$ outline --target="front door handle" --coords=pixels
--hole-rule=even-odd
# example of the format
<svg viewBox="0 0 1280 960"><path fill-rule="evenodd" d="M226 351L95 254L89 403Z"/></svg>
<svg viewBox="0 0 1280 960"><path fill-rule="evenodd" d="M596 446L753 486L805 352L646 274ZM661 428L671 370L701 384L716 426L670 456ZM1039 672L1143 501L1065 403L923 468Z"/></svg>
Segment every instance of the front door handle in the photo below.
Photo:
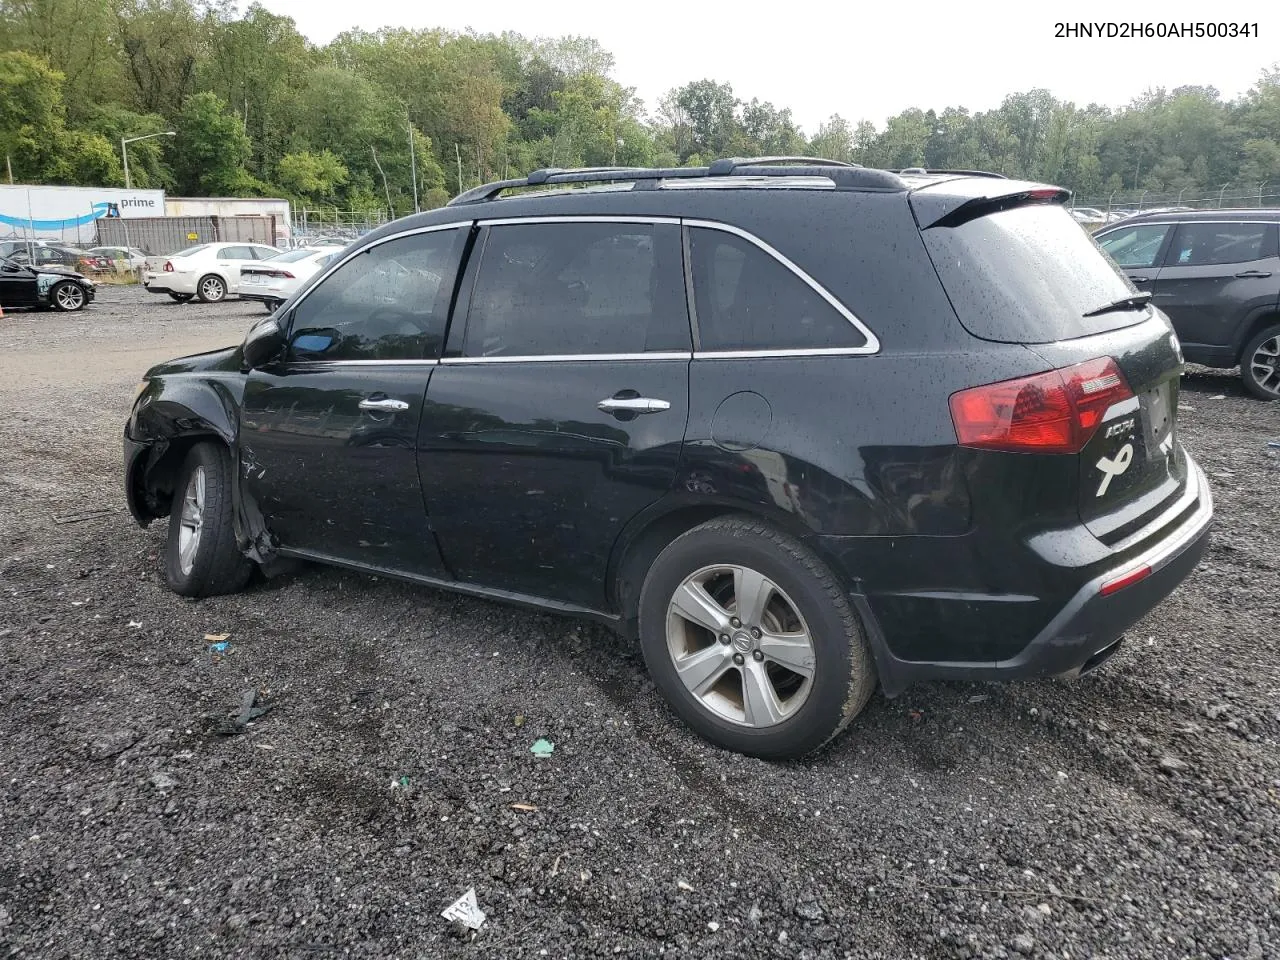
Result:
<svg viewBox="0 0 1280 960"><path fill-rule="evenodd" d="M1128 275L1130 280L1135 283L1140 283L1149 282L1149 278L1141 276Z"/></svg>
<svg viewBox="0 0 1280 960"><path fill-rule="evenodd" d="M1238 273L1234 275L1237 278L1255 278L1259 279L1268 278L1271 276L1271 272L1266 272L1255 270L1249 270Z"/></svg>
<svg viewBox="0 0 1280 960"><path fill-rule="evenodd" d="M404 401L388 398L368 397L360 401L358 405L359 409L364 411L397 412L408 410L410 405Z"/></svg>
<svg viewBox="0 0 1280 960"><path fill-rule="evenodd" d="M642 397L623 398L613 397L599 401L597 405L598 409L604 412L613 413L628 412L636 414L645 414L661 412L670 409L670 403L664 400Z"/></svg>

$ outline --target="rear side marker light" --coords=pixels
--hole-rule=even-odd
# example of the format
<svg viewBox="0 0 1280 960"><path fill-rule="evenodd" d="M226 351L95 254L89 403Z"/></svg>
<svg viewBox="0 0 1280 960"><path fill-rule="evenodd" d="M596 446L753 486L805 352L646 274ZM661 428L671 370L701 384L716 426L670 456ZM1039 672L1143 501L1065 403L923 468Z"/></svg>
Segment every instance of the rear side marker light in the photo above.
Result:
<svg viewBox="0 0 1280 960"><path fill-rule="evenodd" d="M1109 596L1148 577L1153 572L1148 565L1143 565L1127 573L1103 583L1098 591L1101 596Z"/></svg>
<svg viewBox="0 0 1280 960"><path fill-rule="evenodd" d="M1113 358L1104 357L1041 374L963 390L951 396L950 407L958 441L962 446L1013 452L1074 454L1083 449L1094 435L1108 408L1134 396Z"/></svg>

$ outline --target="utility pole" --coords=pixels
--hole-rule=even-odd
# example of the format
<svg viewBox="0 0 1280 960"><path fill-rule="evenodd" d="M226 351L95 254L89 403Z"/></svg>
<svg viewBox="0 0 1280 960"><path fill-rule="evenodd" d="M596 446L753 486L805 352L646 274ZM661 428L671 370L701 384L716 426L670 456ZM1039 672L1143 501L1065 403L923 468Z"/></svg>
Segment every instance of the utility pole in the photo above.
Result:
<svg viewBox="0 0 1280 960"><path fill-rule="evenodd" d="M413 193L414 209L415 213L420 213L418 185L416 166L416 156L414 140L414 133L411 119L407 115L408 131L411 162L411 170L413 181Z"/></svg>
<svg viewBox="0 0 1280 960"><path fill-rule="evenodd" d="M395 215L394 207L392 203L387 180L385 173L378 159L374 146L370 144L372 154L376 166L384 184L384 190L388 206L388 214L389 218L394 219Z"/></svg>
<svg viewBox="0 0 1280 960"><path fill-rule="evenodd" d="M462 171L462 165L459 146L457 142L455 142L455 154L457 165L457 174L458 190L459 194L463 192Z"/></svg>
<svg viewBox="0 0 1280 960"><path fill-rule="evenodd" d="M11 161L11 156L7 154L6 157L6 161L8 173L8 177L10 185L14 185L14 179Z"/></svg>

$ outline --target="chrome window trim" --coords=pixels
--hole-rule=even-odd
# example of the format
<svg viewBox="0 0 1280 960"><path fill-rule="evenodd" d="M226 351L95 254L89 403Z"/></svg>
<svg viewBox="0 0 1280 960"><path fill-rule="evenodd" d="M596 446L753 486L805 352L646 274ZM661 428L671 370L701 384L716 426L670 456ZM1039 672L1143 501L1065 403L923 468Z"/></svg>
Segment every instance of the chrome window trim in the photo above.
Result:
<svg viewBox="0 0 1280 960"><path fill-rule="evenodd" d="M309 359L304 358L291 360L288 365L292 367L308 364L318 364L327 367L350 366L433 366L438 365L440 361L435 359L413 359L391 360L386 359L368 360L328 360L319 358Z"/></svg>
<svg viewBox="0 0 1280 960"><path fill-rule="evenodd" d="M699 360L744 359L802 357L857 356L869 355L865 347L847 347L845 348L791 348L725 351L695 351L692 359Z"/></svg>
<svg viewBox="0 0 1280 960"><path fill-rule="evenodd" d="M480 226L498 226L540 223L624 223L647 224L668 224L679 225L682 221L677 217L639 214L635 215L550 215L525 217L477 218L476 223Z"/></svg>
<svg viewBox="0 0 1280 960"><path fill-rule="evenodd" d="M731 356L816 355L870 355L880 352L880 343L875 334L832 294L822 285L801 268L771 245L743 229L722 222L694 219L683 219L685 227L716 230L734 235L753 244L784 266L800 279L847 320L864 336L866 343L859 347L831 348L784 348L762 351L713 351L715 355Z"/></svg>
<svg viewBox="0 0 1280 960"><path fill-rule="evenodd" d="M441 360L441 364L454 365L510 363L607 361L679 360L684 361L692 360L693 354L687 351L657 351L650 353L592 354L568 355L533 355L474 357L451 357Z"/></svg>
<svg viewBox="0 0 1280 960"><path fill-rule="evenodd" d="M793 262L767 243L744 229L717 221L641 215L556 215L528 217L505 217L475 220L478 226L498 226L531 223L648 223L671 224L722 231L739 237L751 243L776 260L800 279L854 326L865 337L866 343L859 347L805 348L645 353L633 354L540 355L527 355L504 357L452 357L441 360L446 364L534 362L624 361L650 359L742 359L871 355L880 352L880 343L875 334L823 286Z"/></svg>

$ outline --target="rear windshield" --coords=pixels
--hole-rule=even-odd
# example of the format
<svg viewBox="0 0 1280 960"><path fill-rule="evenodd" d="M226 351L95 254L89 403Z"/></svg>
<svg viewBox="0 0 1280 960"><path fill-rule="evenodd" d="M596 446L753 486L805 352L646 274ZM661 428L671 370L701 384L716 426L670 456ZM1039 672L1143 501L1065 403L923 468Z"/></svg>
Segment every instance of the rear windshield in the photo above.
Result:
<svg viewBox="0 0 1280 960"><path fill-rule="evenodd" d="M933 227L922 232L928 251L960 320L972 335L992 341L1035 344L1070 339L1133 325L1146 318L1146 310L1117 310L1086 318L1085 314L1132 295L1137 291L1081 225L1060 206L1039 204L1019 207L975 218L956 227Z"/></svg>

